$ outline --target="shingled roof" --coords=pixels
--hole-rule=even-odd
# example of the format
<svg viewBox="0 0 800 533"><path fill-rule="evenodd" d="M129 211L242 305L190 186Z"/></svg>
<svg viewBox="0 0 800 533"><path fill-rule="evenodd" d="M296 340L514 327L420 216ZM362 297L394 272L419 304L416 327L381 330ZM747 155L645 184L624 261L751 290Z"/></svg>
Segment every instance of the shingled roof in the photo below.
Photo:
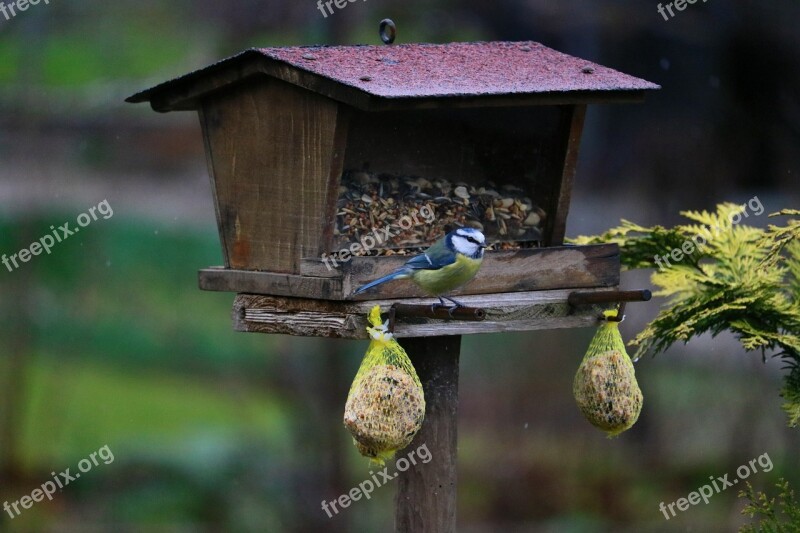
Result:
<svg viewBox="0 0 800 533"><path fill-rule="evenodd" d="M659 89L658 85L554 50L535 42L486 42L430 44L287 47L283 48L254 48L200 70L161 84L131 96L127 102L149 102L156 111L195 109L199 97L252 76L268 75L319 93L360 109L373 110L392 107L400 102L441 106L452 100L477 99L520 105L542 103L584 103L642 100L645 91Z"/></svg>

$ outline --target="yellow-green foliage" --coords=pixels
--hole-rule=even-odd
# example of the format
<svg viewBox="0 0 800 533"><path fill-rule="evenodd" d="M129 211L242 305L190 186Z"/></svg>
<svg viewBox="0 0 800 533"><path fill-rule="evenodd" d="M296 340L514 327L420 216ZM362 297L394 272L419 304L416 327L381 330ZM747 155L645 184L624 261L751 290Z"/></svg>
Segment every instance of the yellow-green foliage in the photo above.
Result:
<svg viewBox="0 0 800 533"><path fill-rule="evenodd" d="M630 269L656 267L655 256L661 257L701 234L707 242L678 261L662 262L663 267L652 274L651 282L661 289L654 294L670 298L658 315L630 344L638 346L637 357L648 351L660 353L677 341L687 342L695 336L708 332L714 335L726 330L732 331L746 350L774 351L787 362L789 371L781 394L786 401L783 407L789 416L789 426L796 426L800 420L800 293L800 222L796 219L800 211L786 209L769 217L790 217L785 226L771 225L765 230L731 222L732 217L744 210L743 206L727 203L717 206L716 213L685 211L680 213L692 222L672 228L645 227L623 220L622 225L599 236L577 238L573 242L583 244L615 242L620 245L623 266Z"/></svg>
<svg viewBox="0 0 800 533"><path fill-rule="evenodd" d="M759 517L759 523L745 526L740 529L740 533L800 533L800 505L796 500L794 494L789 485L788 481L781 479L775 486L780 490L778 504L774 498L770 498L763 492L755 493L751 484L747 482L746 489L740 492L738 496L746 498L751 502L742 509L742 514L752 517Z"/></svg>

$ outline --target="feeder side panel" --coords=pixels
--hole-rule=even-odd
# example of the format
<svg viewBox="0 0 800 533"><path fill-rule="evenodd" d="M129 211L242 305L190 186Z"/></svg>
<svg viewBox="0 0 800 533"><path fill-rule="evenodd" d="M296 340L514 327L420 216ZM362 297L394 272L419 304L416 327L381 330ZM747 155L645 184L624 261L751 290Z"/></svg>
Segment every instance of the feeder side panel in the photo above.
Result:
<svg viewBox="0 0 800 533"><path fill-rule="evenodd" d="M581 136L583 129L586 105L571 105L569 106L560 106L561 116L558 132L555 136L551 155L549 160L557 163L552 170L558 173L551 179L546 181L544 185L548 190L546 195L548 199L547 212L553 214L546 219L545 234L547 246L557 246L563 244L568 213Z"/></svg>
<svg viewBox="0 0 800 533"><path fill-rule="evenodd" d="M353 109L341 103L338 108L336 129L328 179L325 209L321 214L321 228L322 236L315 254L311 260L315 261L320 259L323 254L334 251L334 232L337 210L337 202L339 198L339 188L341 184L343 171L351 137ZM338 275L337 270L326 268L326 272L321 277L334 277ZM305 270L305 264L308 260L308 256L301 256L301 275Z"/></svg>
<svg viewBox="0 0 800 533"><path fill-rule="evenodd" d="M197 109L203 135L203 140L206 158L207 167L212 186L211 188L214 202L214 206L220 242L223 252L223 259L225 268L231 268L228 251L229 245L226 241L226 235L223 229L219 198L218 197L212 156L212 149L208 133L207 124L207 118L204 113L204 109L202 106Z"/></svg>
<svg viewBox="0 0 800 533"><path fill-rule="evenodd" d="M218 221L227 266L231 268L291 273L300 273L300 257L317 255L322 238L322 219L326 211L337 124L337 103L311 92L272 78L259 78L203 100L203 128L212 168L211 174L217 202Z"/></svg>
<svg viewBox="0 0 800 533"><path fill-rule="evenodd" d="M563 244L573 184L577 166L578 157L586 110L586 104L572 106L569 122L568 140L563 161L563 169L555 215L552 219L554 224L549 233L551 237L550 246Z"/></svg>

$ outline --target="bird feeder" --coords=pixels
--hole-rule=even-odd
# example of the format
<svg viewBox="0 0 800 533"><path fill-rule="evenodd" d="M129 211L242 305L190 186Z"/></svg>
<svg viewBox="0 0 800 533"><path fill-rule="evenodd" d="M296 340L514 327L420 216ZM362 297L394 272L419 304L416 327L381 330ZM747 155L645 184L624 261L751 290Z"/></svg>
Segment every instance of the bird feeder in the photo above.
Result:
<svg viewBox="0 0 800 533"><path fill-rule="evenodd" d="M401 299L392 316L396 335L403 339L424 384L429 410L417 441L426 442L440 462L428 475L415 469L399 482L397 529L448 531L454 527L455 413L459 334L588 326L596 323L600 308L621 300L642 298L618 293L620 263L617 245L563 246L563 241L585 112L588 104L638 102L657 85L554 50L534 42L479 42L377 46L320 46L253 49L131 96L128 102L149 102L156 112L195 110L200 117L225 265L199 271L201 289L235 292L234 327L241 331L365 339L366 312L377 302L385 310ZM410 257L459 224L482 228L491 244L476 278L453 295L475 311L453 317L413 311L431 303L409 280L390 283L353 298L354 289L401 266ZM449 486L431 497L432 486Z"/></svg>

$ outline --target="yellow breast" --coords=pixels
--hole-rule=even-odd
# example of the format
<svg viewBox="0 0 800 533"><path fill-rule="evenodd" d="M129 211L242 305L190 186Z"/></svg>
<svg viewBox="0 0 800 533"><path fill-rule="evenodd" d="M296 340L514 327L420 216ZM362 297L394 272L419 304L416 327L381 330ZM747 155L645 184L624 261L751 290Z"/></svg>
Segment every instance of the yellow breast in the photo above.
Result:
<svg viewBox="0 0 800 533"><path fill-rule="evenodd" d="M481 265L483 259L472 259L462 254L457 254L456 261L452 264L437 270L417 270L412 274L411 279L427 293L436 296L448 293L465 284L475 276Z"/></svg>

